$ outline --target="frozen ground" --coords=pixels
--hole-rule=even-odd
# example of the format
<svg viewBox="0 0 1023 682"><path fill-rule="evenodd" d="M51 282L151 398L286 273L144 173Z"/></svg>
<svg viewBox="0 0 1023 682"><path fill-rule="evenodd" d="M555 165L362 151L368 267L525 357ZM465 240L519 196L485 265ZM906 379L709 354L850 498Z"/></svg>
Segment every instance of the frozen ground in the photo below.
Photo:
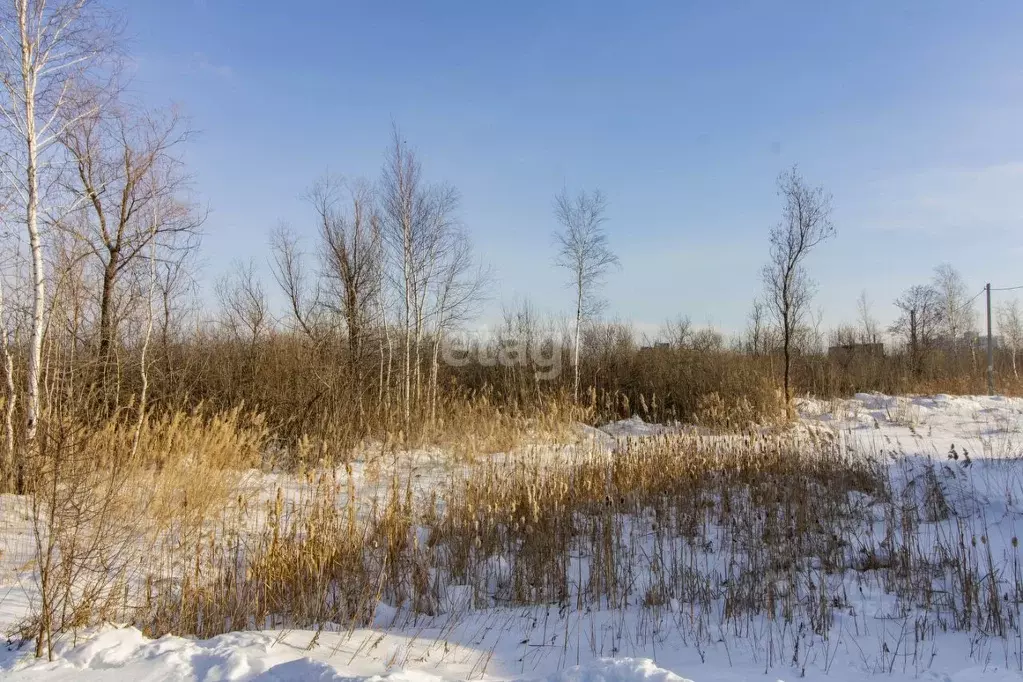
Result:
<svg viewBox="0 0 1023 682"><path fill-rule="evenodd" d="M33 661L23 649L0 652L0 678L15 680L352 680L386 680L420 682L472 679L583 682L649 682L827 679L842 682L868 678L949 682L1023 680L1023 643L1016 627L1006 638L994 634L945 632L921 613L898 613L890 596L850 582L850 609L839 613L828 638L808 637L797 628L753 622L742 636L721 629L700 645L687 636L685 605L673 604L663 611L635 608L604 612L559 611L556 607L470 609L455 589L450 590L441 615L394 629L395 614L382 604L371 628L349 631L339 627L323 631L273 631L234 633L204 641L167 637L151 642L134 629L110 625L61 641L54 662ZM887 461L895 489L905 496L921 495L921 472L934 471L961 528L982 528L1000 577L1015 569L1017 529L1023 518L1023 400L981 397L898 398L871 394L840 401L802 401L800 429L810 438L838 438L849 448L881 455ZM8 626L26 613L31 597L24 551L30 538L22 504L9 497L0 501L0 531L0 626ZM662 429L634 419L587 432L604 451L614 447L615 437L655 437ZM444 468L443 458L419 457L423 485ZM921 529L921 537L942 531L942 525Z"/></svg>
<svg viewBox="0 0 1023 682"><path fill-rule="evenodd" d="M799 406L805 427L837 429L860 445L877 448L903 447L906 454L945 457L953 444L960 449L965 446L978 456L993 458L1015 457L1023 453L1023 399L994 396L958 396L940 395L921 397L896 397L877 394L859 394L852 399L824 401L804 399Z"/></svg>

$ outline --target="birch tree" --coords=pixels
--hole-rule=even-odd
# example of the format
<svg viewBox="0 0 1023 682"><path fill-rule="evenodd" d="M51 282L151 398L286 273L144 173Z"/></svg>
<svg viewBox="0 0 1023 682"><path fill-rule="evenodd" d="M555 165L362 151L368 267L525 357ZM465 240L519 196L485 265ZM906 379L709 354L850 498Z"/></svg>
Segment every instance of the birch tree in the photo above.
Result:
<svg viewBox="0 0 1023 682"><path fill-rule="evenodd" d="M820 187L809 187L795 168L781 174L778 181L779 193L784 202L782 221L770 231L770 259L762 274L767 296L767 303L780 331L783 351L783 385L786 404L791 406L791 365L794 339L807 314L815 287L806 270L805 260L815 247L834 236L835 228L831 220L832 198Z"/></svg>
<svg viewBox="0 0 1023 682"><path fill-rule="evenodd" d="M382 237L389 256L391 277L398 294L400 324L403 337L402 409L406 427L410 425L412 404L421 397L422 377L422 341L429 311L428 298L436 290L435 283L441 272L438 261L458 207L459 199L456 190L444 184L432 185L425 182L417 152L406 143L395 127L385 162L379 189Z"/></svg>
<svg viewBox="0 0 1023 682"><path fill-rule="evenodd" d="M40 227L41 212L56 212L42 204L48 188L49 172L53 170L53 148L67 127L74 123L65 114L102 57L109 54L115 32L96 1L90 0L3 0L0 9L0 114L9 142L9 153L4 160L4 175L19 197L29 245L33 297L26 380L26 444L34 446L40 410L40 392L46 292L43 237Z"/></svg>
<svg viewBox="0 0 1023 682"><path fill-rule="evenodd" d="M1018 379L1019 375L1017 368L1017 355L1023 343L1023 311L1017 298L998 307L997 322L999 331L1005 345L1010 352L1011 364L1014 377Z"/></svg>
<svg viewBox="0 0 1023 682"><path fill-rule="evenodd" d="M573 334L573 397L578 402L580 381L579 370L580 344L580 332L583 322L598 312L605 305L598 293L609 269L620 266L618 258L610 249L603 227L606 220L607 201L600 189L589 193L582 191L573 197L564 189L554 199L554 215L562 229L554 234L556 249L555 264L569 272L569 283L574 293L575 308Z"/></svg>
<svg viewBox="0 0 1023 682"><path fill-rule="evenodd" d="M147 297L145 328L139 361L141 386L139 396L137 417L132 440L131 455L133 459L137 453L147 413L147 402L149 386L148 355L154 324L154 297L157 287L157 245L154 232L161 223L157 209L154 208L150 231L154 233L148 241L148 257L149 283Z"/></svg>
<svg viewBox="0 0 1023 682"><path fill-rule="evenodd" d="M411 408L413 320L414 302L418 295L418 264L421 259L418 255L422 241L420 234L428 210L423 195L420 164L414 151L409 148L395 127L392 131L392 141L385 164L381 186L385 233L396 267L395 279L400 296L403 339L403 369L401 399L404 418L407 426L410 420Z"/></svg>
<svg viewBox="0 0 1023 682"><path fill-rule="evenodd" d="M6 483L14 482L15 477L14 467L15 460L14 417L17 397L11 339L9 335L7 306L5 296L5 285L6 273L0 270L0 361L3 367L5 393L4 398L4 447L0 469L0 474Z"/></svg>
<svg viewBox="0 0 1023 682"><path fill-rule="evenodd" d="M444 233L442 241L443 247L437 255L439 273L434 300L434 335L429 386L429 397L431 421L436 421L436 415L440 350L446 336L454 329L469 318L483 298L490 279L490 271L474 261L471 241L468 234L459 227L454 227Z"/></svg>
<svg viewBox="0 0 1023 682"><path fill-rule="evenodd" d="M975 325L974 311L970 306L968 289L962 276L950 263L943 263L935 268L932 283L932 287L940 300L941 310L940 333L945 336L950 348L955 352L960 347L965 333L973 330Z"/></svg>

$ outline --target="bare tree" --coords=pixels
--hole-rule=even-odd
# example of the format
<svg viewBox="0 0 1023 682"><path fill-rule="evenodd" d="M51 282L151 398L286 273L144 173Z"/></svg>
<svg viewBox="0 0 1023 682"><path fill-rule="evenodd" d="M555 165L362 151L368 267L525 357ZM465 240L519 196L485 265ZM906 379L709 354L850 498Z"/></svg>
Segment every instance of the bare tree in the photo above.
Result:
<svg viewBox="0 0 1023 682"><path fill-rule="evenodd" d="M67 126L61 139L75 170L66 188L83 208L76 220L61 220L57 224L88 246L100 273L98 346L100 359L104 367L108 366L118 324L115 301L124 278L132 269L141 270L145 252L153 245L157 259L173 258L172 250L196 248L204 216L184 197L189 180L176 153L178 147L190 138L190 131L175 110L163 116L136 110L114 102L100 111L90 111L78 116Z"/></svg>
<svg viewBox="0 0 1023 682"><path fill-rule="evenodd" d="M228 329L237 337L247 336L251 344L255 344L269 324L269 306L265 292L257 276L255 265L252 261L245 262L237 261L233 265L231 270L217 281L215 288Z"/></svg>
<svg viewBox="0 0 1023 682"><path fill-rule="evenodd" d="M850 346L860 342L861 339L865 338L862 331L851 325L841 325L833 330L829 333L831 346Z"/></svg>
<svg viewBox="0 0 1023 682"><path fill-rule="evenodd" d="M1019 299L1014 299L998 307L997 320L999 332L1006 346L1010 352L1011 362L1014 377L1018 379L1019 375L1017 369L1017 355L1023 343L1023 313Z"/></svg>
<svg viewBox="0 0 1023 682"><path fill-rule="evenodd" d="M858 321L860 329L859 336L862 343L878 343L879 335L879 326L877 321L872 312L872 303L869 298L866 290L863 290L857 300Z"/></svg>
<svg viewBox="0 0 1023 682"><path fill-rule="evenodd" d="M913 285L895 303L901 314L891 328L892 332L903 336L907 343L927 347L934 346L944 325L944 307L941 295L930 285Z"/></svg>
<svg viewBox="0 0 1023 682"><path fill-rule="evenodd" d="M324 177L315 184L308 197L318 214L323 274L326 285L321 303L329 312L343 321L347 333L350 364L357 381L367 330L373 321L382 265L382 239L379 219L375 209L374 195L369 183L362 182L346 183L337 178Z"/></svg>
<svg viewBox="0 0 1023 682"><path fill-rule="evenodd" d="M909 348L915 372L919 374L922 370L922 351L931 348L936 342L944 323L943 319L944 309L941 296L931 285L913 285L895 303L901 314L889 330L893 333L902 336Z"/></svg>
<svg viewBox="0 0 1023 682"><path fill-rule="evenodd" d="M275 280L287 299L291 314L299 328L311 339L315 341L317 337L314 318L319 304L320 292L314 281L311 285L305 268L303 254L297 237L283 222L271 233L270 240L271 257L270 267Z"/></svg>
<svg viewBox="0 0 1023 682"><path fill-rule="evenodd" d="M794 167L780 175L778 180L779 192L784 201L783 217L781 222L770 231L770 261L763 271L763 279L767 295L767 303L782 336L784 370L784 392L786 403L791 404L791 362L794 338L804 319L815 288L807 273L804 265L806 258L815 247L834 236L835 228L831 220L832 200L822 187L809 187Z"/></svg>
<svg viewBox="0 0 1023 682"><path fill-rule="evenodd" d="M821 353L824 349L825 337L826 335L823 329L823 319L824 315L823 308L819 307L815 311L811 311L808 316L809 320L808 324L804 324L797 330L795 347L802 353L807 354Z"/></svg>
<svg viewBox="0 0 1023 682"><path fill-rule="evenodd" d="M552 373L559 364L555 362L555 355L559 354L552 319L543 319L530 300L527 298L514 300L510 305L502 305L503 324L493 342L491 355L500 355L501 349L517 347L525 352L520 362L508 363L504 370L511 380L521 400L525 400L530 392L539 392L539 383L545 379L552 378ZM550 348L550 352L544 356L544 350ZM550 358L551 362L547 364L546 359Z"/></svg>
<svg viewBox="0 0 1023 682"><path fill-rule="evenodd" d="M747 329L746 333L748 350L752 355L756 356L767 350L767 332L765 319L766 315L765 304L760 298L756 298L753 302L750 311L747 316Z"/></svg>
<svg viewBox="0 0 1023 682"><path fill-rule="evenodd" d="M43 238L39 224L46 187L44 173L59 166L51 151L66 128L75 122L64 114L102 57L111 53L112 38L117 34L97 3L91 0L5 0L0 7L0 82L3 86L0 101L0 118L12 143L4 159L4 174L21 199L30 252L33 293L32 319L28 353L25 442L34 447L40 409L40 390L46 290ZM78 112L89 110L79 105Z"/></svg>
<svg viewBox="0 0 1023 682"><path fill-rule="evenodd" d="M573 198L564 189L554 199L554 215L563 230L554 234L557 250L555 260L556 265L568 271L575 299L575 310L573 340L574 399L578 401L579 387L580 330L584 321L599 312L605 303L596 292L602 284L607 273L613 267L621 267L618 258L610 249L603 227L606 218L607 202L600 189L589 193L582 191Z"/></svg>
<svg viewBox="0 0 1023 682"><path fill-rule="evenodd" d="M941 307L940 331L953 351L957 350L962 342L964 333L974 330L975 324L974 312L970 306L969 296L966 284L960 273L951 264L945 263L935 267L932 283L932 287L939 298Z"/></svg>
<svg viewBox="0 0 1023 682"><path fill-rule="evenodd" d="M436 413L440 349L446 334L468 319L483 299L490 277L490 271L474 261L471 240L465 230L452 226L447 231L442 241L443 245L438 254L439 273L432 315L434 319L434 337L430 378L430 407L431 421L436 421Z"/></svg>
<svg viewBox="0 0 1023 682"><path fill-rule="evenodd" d="M454 188L446 185L431 187L427 194L429 208L423 232L423 245L421 250L425 258L416 277L417 292L413 299L414 306L415 396L417 401L421 400L423 388L423 338L427 333L428 326L441 308L447 308L440 299L444 295L446 274L449 270L451 252L459 246L459 231L455 216L460 199Z"/></svg>
<svg viewBox="0 0 1023 682"><path fill-rule="evenodd" d="M194 276L196 249L173 249L156 261L156 294L159 299L159 334L166 371L168 376L173 373L174 368L171 349L172 333L174 328L189 313L188 304L196 292L197 286Z"/></svg>
<svg viewBox="0 0 1023 682"><path fill-rule="evenodd" d="M402 138L398 129L394 128L380 183L381 225L383 238L393 268L392 279L398 292L403 341L402 405L406 427L410 422L412 403L421 396L422 344L428 307L426 298L437 289L433 285L439 275L438 255L444 248L444 241L450 230L459 200L456 190L446 185L429 185L423 180L421 164L415 151Z"/></svg>
<svg viewBox="0 0 1023 682"><path fill-rule="evenodd" d="M414 303L417 298L420 269L423 224L427 221L428 208L422 185L422 171L414 150L409 149L396 127L392 131L392 143L385 165L381 185L386 237L398 269L397 279L401 297L404 344L403 388L401 395L404 417L407 426L411 416L412 356Z"/></svg>
<svg viewBox="0 0 1023 682"><path fill-rule="evenodd" d="M695 330L692 335L691 346L693 350L700 352L706 352L719 351L723 349L725 341L723 335L717 330L709 326Z"/></svg>
<svg viewBox="0 0 1023 682"><path fill-rule="evenodd" d="M658 333L658 337L663 343L667 343L669 347L678 349L690 347L693 335L693 327L690 318L684 315L679 315L674 318L666 320Z"/></svg>

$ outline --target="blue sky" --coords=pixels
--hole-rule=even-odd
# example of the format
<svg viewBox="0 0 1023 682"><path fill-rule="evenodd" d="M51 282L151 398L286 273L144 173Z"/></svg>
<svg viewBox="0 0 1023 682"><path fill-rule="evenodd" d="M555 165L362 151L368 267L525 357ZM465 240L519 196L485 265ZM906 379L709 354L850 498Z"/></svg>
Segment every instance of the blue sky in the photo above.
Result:
<svg viewBox="0 0 1023 682"><path fill-rule="evenodd" d="M155 104L180 103L201 134L186 152L198 195L211 207L204 246L206 279L212 279L236 257L266 263L266 235L281 218L312 240L316 228L301 193L324 171L377 178L392 120L420 151L428 177L453 183L463 195L461 217L496 276L495 296L484 317L494 318L501 302L525 297L555 314L571 307L563 276L551 266L552 196L561 188L601 188L609 198L608 236L624 267L607 281L608 315L630 318L643 330L679 313L732 332L742 328L766 256L767 234L781 212L774 181L779 171L797 162L806 178L833 193L838 237L814 254L810 263L826 325L852 320L859 291L866 289L882 322L893 318L892 300L907 286L929 278L932 267L946 260L961 270L971 287L1023 285L1023 3L1015 2L557 2L271 2L267 0L122 0L127 14L136 94Z"/></svg>

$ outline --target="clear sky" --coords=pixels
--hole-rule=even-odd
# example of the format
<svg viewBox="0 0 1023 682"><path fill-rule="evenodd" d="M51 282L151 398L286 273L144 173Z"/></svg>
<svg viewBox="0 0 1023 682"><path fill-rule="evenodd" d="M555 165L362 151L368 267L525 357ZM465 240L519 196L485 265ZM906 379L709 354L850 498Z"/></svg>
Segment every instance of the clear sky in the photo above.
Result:
<svg viewBox="0 0 1023 682"><path fill-rule="evenodd" d="M796 162L810 182L823 185L833 194L838 237L811 257L826 325L852 320L859 291L866 289L882 322L895 316L891 302L906 286L928 279L932 267L946 260L960 269L972 288L1023 284L1023 3L1016 0L899 2L781 2L423 1L117 0L125 5L135 69L134 91L151 103L179 102L201 134L186 152L199 195L211 208L204 247L206 276L211 279L234 258L266 260L266 234L282 218L311 240L316 228L301 193L324 171L377 178L393 120L422 155L427 177L452 183L463 194L461 217L498 279L488 318L501 302L527 296L542 309L560 313L572 305L561 274L551 266L552 197L561 187L602 189L610 200L608 232L624 268L607 279L608 314L633 319L642 330L680 313L732 332L742 328L766 256L767 234L781 212L775 184L778 172Z"/></svg>

